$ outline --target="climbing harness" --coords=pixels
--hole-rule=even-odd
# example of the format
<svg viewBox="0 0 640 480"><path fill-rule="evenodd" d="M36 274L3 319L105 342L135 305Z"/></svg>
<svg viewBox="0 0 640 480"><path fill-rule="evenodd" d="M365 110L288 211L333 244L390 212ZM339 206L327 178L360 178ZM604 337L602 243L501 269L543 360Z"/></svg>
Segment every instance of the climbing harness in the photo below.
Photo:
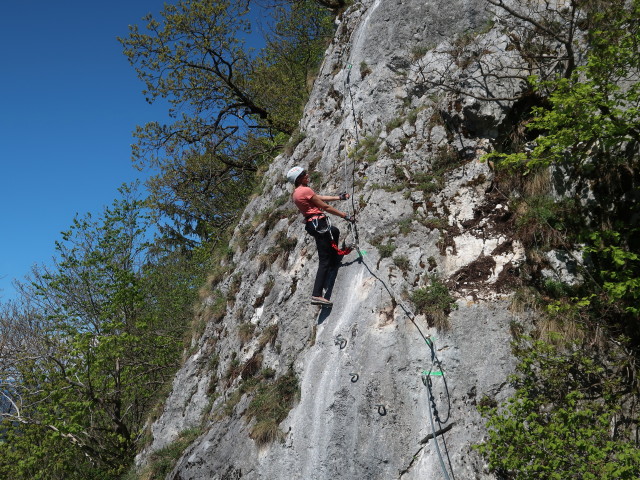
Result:
<svg viewBox="0 0 640 480"><path fill-rule="evenodd" d="M331 229L331 222L329 217L325 215L316 215L308 218L306 222L311 222L314 229L317 233L322 234L329 233L331 240L331 247L335 250L337 255L343 256L349 254L354 249L348 246L343 242L343 247L341 248L338 246L333 236ZM319 220L325 220L324 225L321 226Z"/></svg>
<svg viewBox="0 0 640 480"><path fill-rule="evenodd" d="M329 217L325 215L316 215L311 217L306 221L311 222L314 229L317 233L322 234L329 232L333 241L333 236L331 233L331 222ZM319 221L320 220L325 220L325 225L321 227Z"/></svg>

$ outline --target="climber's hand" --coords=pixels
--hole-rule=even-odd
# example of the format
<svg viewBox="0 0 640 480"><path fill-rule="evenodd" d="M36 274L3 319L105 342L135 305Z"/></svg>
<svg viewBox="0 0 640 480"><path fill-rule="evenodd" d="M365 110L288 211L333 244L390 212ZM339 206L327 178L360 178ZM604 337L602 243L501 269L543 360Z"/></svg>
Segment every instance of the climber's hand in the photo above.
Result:
<svg viewBox="0 0 640 480"><path fill-rule="evenodd" d="M343 193L339 194L339 199L342 200L346 200L350 198L350 195L347 193Z"/></svg>
<svg viewBox="0 0 640 480"><path fill-rule="evenodd" d="M354 215L346 215L348 216L344 217L345 220L351 223L355 223L356 221L356 219Z"/></svg>

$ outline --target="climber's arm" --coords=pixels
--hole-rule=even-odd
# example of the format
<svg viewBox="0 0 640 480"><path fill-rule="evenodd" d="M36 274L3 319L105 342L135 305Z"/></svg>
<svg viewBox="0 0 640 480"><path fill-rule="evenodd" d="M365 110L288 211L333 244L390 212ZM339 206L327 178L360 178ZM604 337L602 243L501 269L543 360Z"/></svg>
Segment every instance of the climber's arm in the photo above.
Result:
<svg viewBox="0 0 640 480"><path fill-rule="evenodd" d="M310 200L312 204L324 211L331 214L338 216L342 218L346 218L347 214L327 204L325 198L338 200L341 198L338 196L324 196L314 195Z"/></svg>
<svg viewBox="0 0 640 480"><path fill-rule="evenodd" d="M326 196L328 195L316 195L319 199L325 202L330 201L334 201L345 200L351 197L348 193L344 193L340 195Z"/></svg>

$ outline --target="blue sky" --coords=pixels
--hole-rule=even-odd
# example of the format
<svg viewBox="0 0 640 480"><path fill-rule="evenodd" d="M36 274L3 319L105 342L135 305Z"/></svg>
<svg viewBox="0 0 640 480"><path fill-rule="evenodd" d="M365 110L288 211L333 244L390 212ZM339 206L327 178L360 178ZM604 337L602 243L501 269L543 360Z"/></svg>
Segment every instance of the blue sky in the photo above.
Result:
<svg viewBox="0 0 640 480"><path fill-rule="evenodd" d="M50 264L55 252L55 243L72 223L74 215L98 214L118 196L118 186L149 175L136 170L131 161L132 133L136 126L152 121L168 121L166 105L149 105L142 94L144 86L124 55L117 37L127 37L129 24L145 25L141 18L150 12L156 15L164 6L164 0L112 0L106 3L83 0L7 0L0 4L0 200L2 227L0 231L0 301L15 298L14 279L24 279L34 264ZM257 34L248 39L257 47L261 42ZM251 15L263 22L263 16L257 11Z"/></svg>
<svg viewBox="0 0 640 480"><path fill-rule="evenodd" d="M165 107L147 104L141 92L143 85L123 54L117 36L126 36L129 24L142 24L141 19L146 13L161 11L164 2L160 0L112 0L106 3L83 0L15 0L2 2L0 13L0 147L2 227L0 231L0 301L15 297L12 280L28 274L33 264L49 264L55 251L54 243L71 224L75 214L98 213L116 197L119 185L143 177L133 166L130 159L131 134L136 125L165 118Z"/></svg>

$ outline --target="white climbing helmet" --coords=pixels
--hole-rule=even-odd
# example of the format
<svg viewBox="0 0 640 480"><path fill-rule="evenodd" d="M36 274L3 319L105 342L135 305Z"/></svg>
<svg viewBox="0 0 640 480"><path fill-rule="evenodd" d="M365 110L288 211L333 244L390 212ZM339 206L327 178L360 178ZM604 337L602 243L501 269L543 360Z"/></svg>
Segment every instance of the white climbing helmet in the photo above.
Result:
<svg viewBox="0 0 640 480"><path fill-rule="evenodd" d="M287 180L294 185L296 180L304 171L303 168L299 166L295 166L289 170L286 175Z"/></svg>

